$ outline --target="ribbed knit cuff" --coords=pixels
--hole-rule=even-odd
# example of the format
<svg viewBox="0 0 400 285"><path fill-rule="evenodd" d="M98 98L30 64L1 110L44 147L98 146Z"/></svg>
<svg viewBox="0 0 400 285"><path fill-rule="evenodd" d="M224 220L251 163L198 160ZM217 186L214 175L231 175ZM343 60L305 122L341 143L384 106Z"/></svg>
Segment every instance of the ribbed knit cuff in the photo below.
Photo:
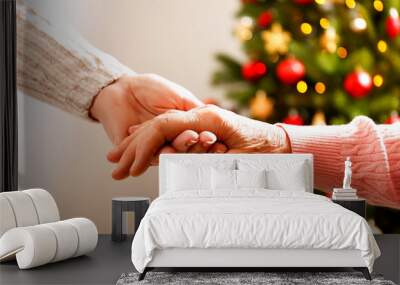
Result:
<svg viewBox="0 0 400 285"><path fill-rule="evenodd" d="M315 185L322 190L331 190L332 185L340 186L340 180L343 178L337 174L341 173L344 158L343 155L341 142L346 132L346 126L298 126L283 124L276 124L285 130L290 140L291 148L293 153L311 153L314 157L315 181Z"/></svg>
<svg viewBox="0 0 400 285"><path fill-rule="evenodd" d="M73 112L78 115L83 117L92 119L89 115L89 110L92 105L94 97L104 88L111 84L121 77L125 75L134 75L135 73L131 70L119 62L115 59L108 58L107 60L98 65L96 69L86 75L81 79L71 91L70 94L71 103L74 107Z"/></svg>

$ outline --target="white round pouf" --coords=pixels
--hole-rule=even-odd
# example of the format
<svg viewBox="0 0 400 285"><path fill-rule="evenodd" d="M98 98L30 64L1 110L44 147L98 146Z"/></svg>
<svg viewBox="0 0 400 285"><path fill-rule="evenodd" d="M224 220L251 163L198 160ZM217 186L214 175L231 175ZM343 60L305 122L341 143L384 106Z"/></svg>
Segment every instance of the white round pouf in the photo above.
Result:
<svg viewBox="0 0 400 285"><path fill-rule="evenodd" d="M59 221L59 212L56 203L50 193L42 189L31 189L29 190L0 193L0 261L16 259L20 269L27 269L85 254L95 249L98 241L98 234L97 229L94 223L88 219L84 218L76 218L63 221Z"/></svg>

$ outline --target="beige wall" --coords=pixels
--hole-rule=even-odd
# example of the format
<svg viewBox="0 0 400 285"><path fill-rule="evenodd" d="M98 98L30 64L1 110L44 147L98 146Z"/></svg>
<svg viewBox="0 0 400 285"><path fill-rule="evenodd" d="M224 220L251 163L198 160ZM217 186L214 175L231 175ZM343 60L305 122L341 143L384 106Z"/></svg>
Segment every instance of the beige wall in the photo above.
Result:
<svg viewBox="0 0 400 285"><path fill-rule="evenodd" d="M240 2L235 0L44 0L31 0L32 5L36 7L37 11L56 25L63 27L68 25L72 26L87 38L91 43L114 56L137 72L155 72L183 85L200 97L221 97L221 92L209 86L210 74L216 67L213 57L214 52L223 50L239 55L239 45L231 34L234 23L233 16ZM42 187L50 191L54 196L59 206L63 218L83 216L93 219L101 233L111 232L111 197L123 195L144 195L153 198L157 195L158 168L153 168L139 178L131 178L121 182L113 181L110 176L113 167L105 159L105 154L111 147L100 125L84 121L29 97L19 94L19 136L20 188Z"/></svg>

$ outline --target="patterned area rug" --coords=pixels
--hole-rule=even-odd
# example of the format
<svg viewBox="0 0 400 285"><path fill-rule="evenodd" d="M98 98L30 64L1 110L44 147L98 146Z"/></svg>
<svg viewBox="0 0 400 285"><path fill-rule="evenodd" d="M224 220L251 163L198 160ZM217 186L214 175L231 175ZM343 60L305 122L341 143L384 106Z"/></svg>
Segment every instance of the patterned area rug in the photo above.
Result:
<svg viewBox="0 0 400 285"><path fill-rule="evenodd" d="M231 285L262 284L280 284L290 285L305 284L325 284L329 285L362 284L396 285L391 281L384 280L381 276L372 275L373 281L366 280L361 273L357 272L148 272L144 280L138 282L138 273L134 273L122 274L117 283L117 285L155 284L159 285L168 284L174 285L195 284Z"/></svg>

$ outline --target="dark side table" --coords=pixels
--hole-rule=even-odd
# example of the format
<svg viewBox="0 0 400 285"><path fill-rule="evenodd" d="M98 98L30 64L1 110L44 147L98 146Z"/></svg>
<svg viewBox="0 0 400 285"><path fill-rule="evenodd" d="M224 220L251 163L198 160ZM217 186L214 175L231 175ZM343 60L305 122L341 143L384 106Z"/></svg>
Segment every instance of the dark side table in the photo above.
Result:
<svg viewBox="0 0 400 285"><path fill-rule="evenodd" d="M366 203L365 199L344 200L338 200L332 199L333 202L340 205L345 208L356 213L364 218L366 218Z"/></svg>
<svg viewBox="0 0 400 285"><path fill-rule="evenodd" d="M139 225L147 210L149 206L150 202L150 198L144 197L116 197L112 199L112 241L122 241L126 239L126 234L123 233L124 212L134 212L135 216L135 231L138 229Z"/></svg>

